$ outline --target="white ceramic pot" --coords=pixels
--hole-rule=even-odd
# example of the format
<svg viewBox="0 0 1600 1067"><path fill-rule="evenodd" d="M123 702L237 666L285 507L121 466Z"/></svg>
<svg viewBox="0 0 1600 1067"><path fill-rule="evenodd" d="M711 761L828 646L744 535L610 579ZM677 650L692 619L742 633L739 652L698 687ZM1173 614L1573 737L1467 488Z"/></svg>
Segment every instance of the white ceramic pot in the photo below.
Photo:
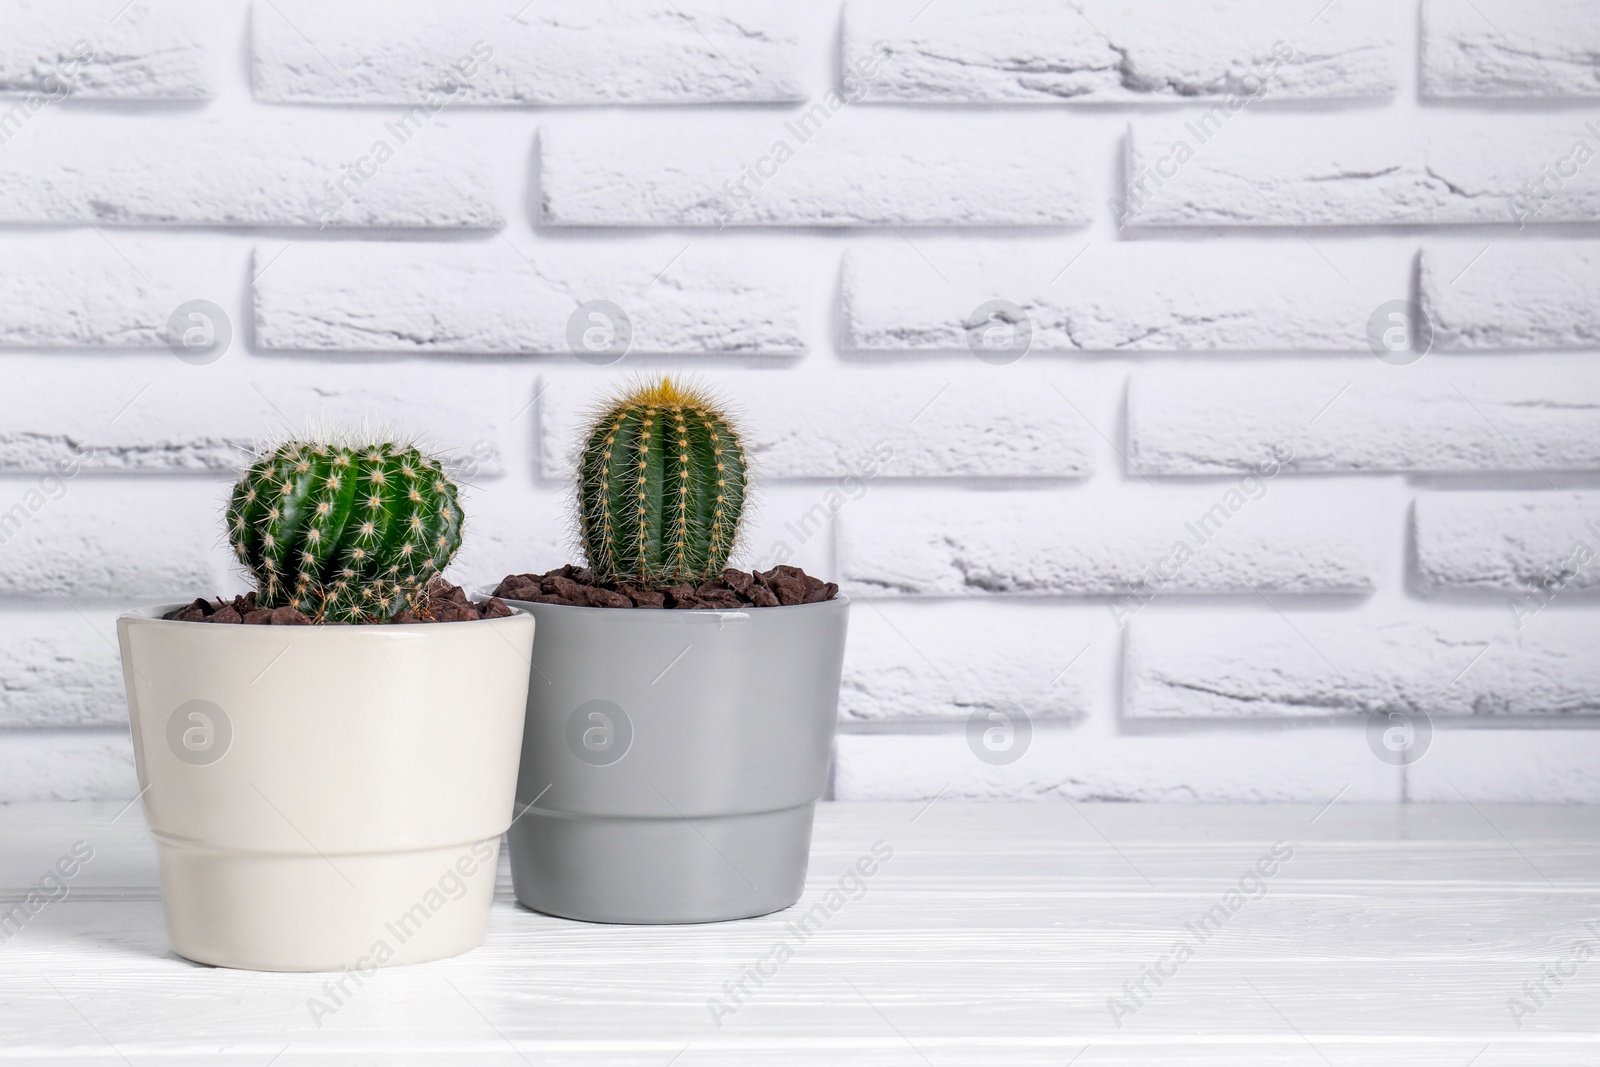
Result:
<svg viewBox="0 0 1600 1067"><path fill-rule="evenodd" d="M137 767L147 821L157 842L164 911L173 949L189 959L214 965L275 971L354 970L425 961L458 954L480 945L486 931L501 835L511 823L534 627L530 615L451 623L349 626L249 626L166 621L157 608L123 615L118 624Z"/></svg>

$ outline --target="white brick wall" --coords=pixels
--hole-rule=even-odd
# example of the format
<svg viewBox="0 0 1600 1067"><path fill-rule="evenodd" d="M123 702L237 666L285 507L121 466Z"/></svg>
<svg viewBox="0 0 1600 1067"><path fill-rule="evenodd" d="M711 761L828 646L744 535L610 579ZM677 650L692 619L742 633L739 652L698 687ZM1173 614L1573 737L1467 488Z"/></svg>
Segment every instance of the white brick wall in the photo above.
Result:
<svg viewBox="0 0 1600 1067"><path fill-rule="evenodd" d="M1453 350L1529 349L1591 349L1600 344L1600 243L1570 241L1527 241L1513 244L1436 246L1424 248L1421 259L1421 294L1435 330L1435 345Z"/></svg>
<svg viewBox="0 0 1600 1067"><path fill-rule="evenodd" d="M1419 495L1415 505L1414 532L1418 579L1431 590L1443 594L1483 591L1512 594L1538 593L1550 596L1600 591L1600 492L1525 491L1521 492L1436 492Z"/></svg>
<svg viewBox="0 0 1600 1067"><path fill-rule="evenodd" d="M668 126L649 116L630 116L604 128L588 125L540 130L540 223L547 226L763 227L1036 226L1079 224L1088 219L1072 125L1041 115L890 114L843 102L836 111L820 103L793 114L767 112L687 118Z"/></svg>
<svg viewBox="0 0 1600 1067"><path fill-rule="evenodd" d="M1600 81L1595 80L1595 57L1600 50L1600 23L1592 5L1584 0L1544 0L1533 8L1523 0L1423 0L1422 91L1431 99L1478 98L1489 100L1520 97L1592 98L1600 94Z"/></svg>
<svg viewBox="0 0 1600 1067"><path fill-rule="evenodd" d="M96 608L80 614L58 598L53 606L47 603L42 610L13 610L0 617L0 727L9 729L49 727L115 727L125 723L121 666L114 640L115 611Z"/></svg>
<svg viewBox="0 0 1600 1067"><path fill-rule="evenodd" d="M1600 623L1558 612L1510 636L1499 613L1431 621L1386 616L1358 622L1313 613L1279 616L1210 616L1200 613L1153 612L1134 622L1126 661L1127 715L1142 719L1320 718L1371 714L1392 708L1425 710L1443 726L1445 717L1513 718L1531 716L1578 718L1600 714L1600 661L1592 654L1600 639Z"/></svg>
<svg viewBox="0 0 1600 1067"><path fill-rule="evenodd" d="M488 0L453 0L447 5L408 1L397 14L395 0L278 0L254 7L251 26L254 87L258 100L288 103L416 104L457 95L474 104L622 104L795 101L803 98L796 26L785 5L727 0L553 0L517 8Z"/></svg>
<svg viewBox="0 0 1600 1067"><path fill-rule="evenodd" d="M46 99L196 100L212 96L209 58L199 38L210 29L204 7L196 0L167 0L158 4L135 0L124 9L105 0L10 0L0 21L0 86L10 93L35 94Z"/></svg>
<svg viewBox="0 0 1600 1067"><path fill-rule="evenodd" d="M318 115L316 121L266 110L246 123L181 112L131 124L125 115L61 110L26 123L0 154L0 223L97 227L183 227L496 229L504 222L477 160L483 148L441 120L397 132L399 120L368 113Z"/></svg>
<svg viewBox="0 0 1600 1067"><path fill-rule="evenodd" d="M844 54L863 55L880 39L890 45L897 59L873 88L872 99L911 102L1181 102L1255 93L1265 73L1276 96L1303 99L1387 97L1396 89L1400 9L1381 0L1353 0L1321 13L1315 24L1315 47L1306 47L1314 6L1270 0L1207 0L1167 5L1158 13L1136 0L1089 0L1069 5L1030 0L926 6L926 0L849 0L846 9Z"/></svg>
<svg viewBox="0 0 1600 1067"><path fill-rule="evenodd" d="M1313 350L1347 351L1365 345L1365 322L1372 309L1403 288L1410 263L1382 252L1362 256L1353 284L1331 287L1329 266L1310 249L1276 242L1245 242L1227 246L1154 241L1104 245L1004 244L928 240L912 248L901 243L854 250L846 258L843 304L845 345L858 350L882 352L960 350L987 322L974 319L974 311L987 300L1007 299L1027 313L1034 351Z"/></svg>
<svg viewBox="0 0 1600 1067"><path fill-rule="evenodd" d="M223 539L215 526L221 505L215 480L106 481L84 472L71 481L0 478L0 500L6 501L5 569L0 574L0 595L72 607L99 600L127 598L154 603L178 603L192 598L185 593L197 584L214 584L228 580L226 554L215 551Z"/></svg>
<svg viewBox="0 0 1600 1067"><path fill-rule="evenodd" d="M798 301L769 262L714 247L687 250L653 244L629 247L566 246L523 254L497 243L443 246L436 244L331 245L297 249L285 268L264 270L279 249L259 245L255 257L255 322L257 341L263 349L401 353L568 354L568 321L581 303L605 298L626 310L632 326L632 352L681 355L724 352L771 356L804 354L807 344Z"/></svg>
<svg viewBox="0 0 1600 1067"><path fill-rule="evenodd" d="M1126 597L1144 593L1250 595L1254 590L1294 594L1365 594L1375 589L1376 550L1353 496L1256 480L1248 490L1240 487L1125 488L1113 497L1096 492L990 494L973 501L970 493L910 494L887 489L844 518L839 557L840 576L869 595L948 597L1013 596Z"/></svg>
<svg viewBox="0 0 1600 1067"><path fill-rule="evenodd" d="M461 0L12 1L0 13L0 673L0 799L133 795L112 618L128 606L238 590L217 522L231 467L258 441L316 422L388 422L451 452L468 482L469 541L453 574L473 587L571 558L564 508L571 431L597 393L632 374L684 370L725 393L746 415L762 482L742 562L799 562L855 597L833 789L842 798L1266 800L1599 800L1600 680L1600 112L1600 22L1583 0L1080 0L845 0L815 5L696 0ZM232 342L219 360L195 365L168 351L169 320L195 299L216 305ZM591 300L621 307L633 340L616 365L569 346ZM1421 759L1397 765L1376 742L1400 715L1430 738ZM982 740L999 723L1017 746L997 755Z"/></svg>
<svg viewBox="0 0 1600 1067"><path fill-rule="evenodd" d="M1264 460L1275 442L1287 440L1295 453L1289 465L1299 472L1525 472L1594 471L1600 464L1600 377L1584 355L1571 358L1453 363L1441 356L1398 369L1371 359L1337 364L1281 363L1273 365L1167 366L1136 369L1130 380L1128 407L1128 461L1130 469L1150 475L1193 475L1243 471Z"/></svg>
<svg viewBox="0 0 1600 1067"><path fill-rule="evenodd" d="M1076 818L1063 802L1120 800L1182 802L1226 800L1249 803L1340 799L1355 802L1395 802L1405 797L1399 770L1374 758L1358 730L1327 727L1274 732L1226 728L1207 732L1123 733L1087 725L1073 729L1047 725L1034 729L1027 751L1013 763L997 766L978 760L961 740L926 734L899 736L873 732L843 734L837 745L835 787L839 795L859 799L948 798L990 800L1027 800L1063 804L1063 820Z"/></svg>
<svg viewBox="0 0 1600 1067"><path fill-rule="evenodd" d="M169 473L207 471L219 476L231 473L259 440L318 423L360 424L363 418L417 428L434 448L474 464L474 471L490 476L504 473L510 434L531 432L533 391L525 381L520 395L505 369L483 364L462 366L446 377L422 362L390 363L377 375L361 365L322 363L314 376L295 373L295 364L258 366L232 355L204 368L181 363L163 350L160 357L52 354L44 360L19 361L5 383L12 407L0 432L0 473L49 473L57 463L76 459L85 471ZM87 393L62 388L67 375L97 387Z"/></svg>
<svg viewBox="0 0 1600 1067"><path fill-rule="evenodd" d="M1600 120L1582 111L1508 116L1430 112L1426 117L1375 122L1367 115L1343 113L1311 125L1298 115L1256 113L1233 117L1213 110L1219 118L1135 120L1130 137L1127 194L1134 226L1274 226L1427 225L1518 221L1519 197L1529 197L1528 183L1547 179L1545 167L1558 172L1536 218L1543 222L1592 222L1600 220L1600 168L1583 164L1573 146L1586 141L1590 157L1600 146Z"/></svg>
<svg viewBox="0 0 1600 1067"><path fill-rule="evenodd" d="M230 286L215 277L226 261L201 245L186 262L155 271L153 265L167 256L164 248L140 235L109 244L89 229L54 233L6 234L0 241L0 346L10 349L54 348L118 349L163 347L168 316L177 305L190 298L227 299ZM148 273L138 265L142 261L153 267Z"/></svg>
<svg viewBox="0 0 1600 1067"><path fill-rule="evenodd" d="M1081 721L1093 713L1093 677L1108 651L1115 648L1110 620L1051 610L1021 612L1007 605L955 603L916 605L861 600L862 610L853 612L841 705L843 723L897 724L965 721L975 712L1009 704L1025 708L1040 722ZM1088 656L1098 646L1102 653Z"/></svg>

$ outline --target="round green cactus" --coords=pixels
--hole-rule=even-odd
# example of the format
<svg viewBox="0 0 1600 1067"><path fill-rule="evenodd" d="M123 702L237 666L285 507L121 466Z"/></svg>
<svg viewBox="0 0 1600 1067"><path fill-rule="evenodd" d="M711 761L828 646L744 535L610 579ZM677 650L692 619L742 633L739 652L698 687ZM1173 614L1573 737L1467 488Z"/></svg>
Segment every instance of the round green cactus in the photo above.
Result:
<svg viewBox="0 0 1600 1067"><path fill-rule="evenodd" d="M656 589L707 581L721 574L735 545L746 493L747 463L740 437L725 414L705 395L667 379L633 388L600 411L586 437L579 465L578 524L587 560L598 581Z"/></svg>
<svg viewBox="0 0 1600 1067"><path fill-rule="evenodd" d="M426 584L446 567L460 546L462 518L456 490L439 461L407 445L387 442L359 446L291 440L252 465L236 484L227 513L230 540L237 556L256 579L258 607L292 606L317 622L380 622L421 603Z"/></svg>

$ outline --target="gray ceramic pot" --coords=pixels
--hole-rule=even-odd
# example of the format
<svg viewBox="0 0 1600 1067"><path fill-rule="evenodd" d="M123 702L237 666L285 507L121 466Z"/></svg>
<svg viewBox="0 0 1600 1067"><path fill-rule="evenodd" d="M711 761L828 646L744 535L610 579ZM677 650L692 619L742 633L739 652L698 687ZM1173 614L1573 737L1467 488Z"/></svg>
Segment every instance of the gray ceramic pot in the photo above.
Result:
<svg viewBox="0 0 1600 1067"><path fill-rule="evenodd" d="M710 922L765 914L794 904L803 889L815 803L823 792L835 728L848 610L844 597L819 604L724 611L581 608L508 600L537 619L515 818L508 835L517 900L536 911L587 921L630 923Z"/></svg>

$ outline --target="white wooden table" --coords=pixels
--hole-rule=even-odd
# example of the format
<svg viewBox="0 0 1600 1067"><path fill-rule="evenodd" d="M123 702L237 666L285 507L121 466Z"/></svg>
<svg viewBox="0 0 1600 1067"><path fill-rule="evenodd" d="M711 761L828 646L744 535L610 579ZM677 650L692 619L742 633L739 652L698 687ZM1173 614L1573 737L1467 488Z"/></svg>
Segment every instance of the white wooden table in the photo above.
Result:
<svg viewBox="0 0 1600 1067"><path fill-rule="evenodd" d="M95 850L62 899L45 907L0 946L0 1064L453 1064L744 1065L1187 1064L1600 1065L1600 809L1517 806L1204 806L1074 805L1055 800L1028 805L823 804L804 910L879 840L894 854L803 943L788 933L792 957L777 948L800 912L701 927L606 927L546 918L515 906L504 870L487 945L459 959L377 973L316 1022L308 1005L330 976L235 972L194 965L172 955L163 930L152 853L136 805L114 821L121 804L0 805L0 895L17 902L79 840ZM770 971L740 1004L724 991L758 960ZM1249 877L1263 855L1271 877ZM1548 968L1568 974L1535 987ZM1530 1008L1513 1019L1511 997Z"/></svg>

